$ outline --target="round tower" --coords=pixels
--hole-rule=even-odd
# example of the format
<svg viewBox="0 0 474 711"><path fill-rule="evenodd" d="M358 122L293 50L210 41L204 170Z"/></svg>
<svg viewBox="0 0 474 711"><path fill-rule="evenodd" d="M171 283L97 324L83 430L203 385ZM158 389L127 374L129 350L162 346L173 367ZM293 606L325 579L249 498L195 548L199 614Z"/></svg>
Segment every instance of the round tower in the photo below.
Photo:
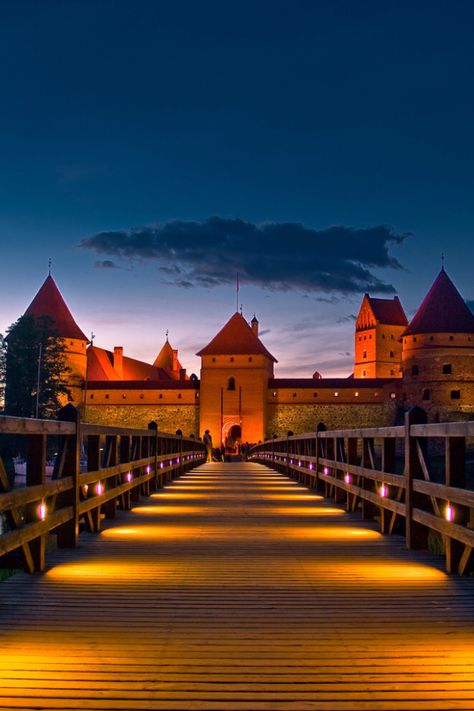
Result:
<svg viewBox="0 0 474 711"><path fill-rule="evenodd" d="M449 421L466 419L474 415L474 316L443 268L402 336L403 398L405 407L417 405L427 410L429 421Z"/></svg>
<svg viewBox="0 0 474 711"><path fill-rule="evenodd" d="M52 276L49 274L25 313L25 316L32 316L36 318L47 317L51 319L58 336L63 339L66 363L70 371L67 378L67 384L71 393L72 401L75 406L81 404L87 368L87 338L75 321L58 288Z"/></svg>

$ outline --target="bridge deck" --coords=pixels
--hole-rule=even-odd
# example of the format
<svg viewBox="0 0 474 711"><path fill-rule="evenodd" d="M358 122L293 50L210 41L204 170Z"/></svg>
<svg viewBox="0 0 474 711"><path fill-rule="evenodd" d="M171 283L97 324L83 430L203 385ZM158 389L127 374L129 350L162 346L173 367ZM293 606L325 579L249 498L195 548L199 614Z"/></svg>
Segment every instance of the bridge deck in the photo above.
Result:
<svg viewBox="0 0 474 711"><path fill-rule="evenodd" d="M100 536L81 536L80 550L54 552L49 572L39 577L16 576L0 585L0 709L96 709L215 710L396 709L474 709L474 580L446 576L437 558L404 550L402 538L382 537L369 525L263 466L246 464L209 464L191 472L111 523Z"/></svg>

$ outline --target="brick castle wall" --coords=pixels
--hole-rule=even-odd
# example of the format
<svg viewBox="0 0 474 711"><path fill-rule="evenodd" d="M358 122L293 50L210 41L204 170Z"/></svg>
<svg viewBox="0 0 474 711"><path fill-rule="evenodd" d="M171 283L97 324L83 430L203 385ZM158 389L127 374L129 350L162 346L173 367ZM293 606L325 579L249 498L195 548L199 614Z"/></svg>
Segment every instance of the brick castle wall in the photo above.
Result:
<svg viewBox="0 0 474 711"><path fill-rule="evenodd" d="M328 429L340 429L360 427L380 427L394 425L397 411L397 404L394 399L375 404L359 404L355 405L333 404L310 404L298 405L280 404L270 405L268 411L267 438L274 435L283 436L290 430L297 434L315 431L318 423L323 422Z"/></svg>
<svg viewBox="0 0 474 711"><path fill-rule="evenodd" d="M92 405L88 404L82 419L91 423L121 427L147 428L149 422L156 421L160 431L173 434L180 428L185 436L193 434L197 437L199 433L199 405L188 405Z"/></svg>

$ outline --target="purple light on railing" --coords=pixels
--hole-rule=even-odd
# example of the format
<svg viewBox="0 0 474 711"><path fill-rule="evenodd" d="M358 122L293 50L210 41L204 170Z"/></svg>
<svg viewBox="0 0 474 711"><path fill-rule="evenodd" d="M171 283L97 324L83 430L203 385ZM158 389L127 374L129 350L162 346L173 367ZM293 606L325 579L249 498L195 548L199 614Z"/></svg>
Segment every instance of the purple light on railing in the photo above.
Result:
<svg viewBox="0 0 474 711"><path fill-rule="evenodd" d="M301 467L302 463L301 460L298 460L298 467Z"/></svg>
<svg viewBox="0 0 474 711"><path fill-rule="evenodd" d="M151 468L152 467L148 466L146 468L146 472L148 475L151 471Z"/></svg>
<svg viewBox="0 0 474 711"><path fill-rule="evenodd" d="M313 463L310 463L309 465L309 469L312 470L313 470Z"/></svg>
<svg viewBox="0 0 474 711"><path fill-rule="evenodd" d="M163 460L160 464L160 468L162 469L164 468L164 464Z"/></svg>
<svg viewBox="0 0 474 711"><path fill-rule="evenodd" d="M130 471L126 473L126 477L125 477L127 482L131 482L132 480L132 472ZM149 468L147 466L147 472Z"/></svg>
<svg viewBox="0 0 474 711"><path fill-rule="evenodd" d="M180 464L180 459L178 456L177 460L177 464Z"/></svg>
<svg viewBox="0 0 474 711"><path fill-rule="evenodd" d="M43 502L39 505L38 510L38 515L40 519L40 520L44 521L46 519L47 515L47 509L46 504Z"/></svg>
<svg viewBox="0 0 474 711"><path fill-rule="evenodd" d="M324 467L323 474L326 476L330 475L329 474L329 469L328 467Z"/></svg>
<svg viewBox="0 0 474 711"><path fill-rule="evenodd" d="M100 482L99 481L96 485L96 493L98 496L102 495L104 491L104 487L102 483Z"/></svg>
<svg viewBox="0 0 474 711"><path fill-rule="evenodd" d="M383 484L382 482L379 492L381 497L386 497L388 493L388 489L384 482Z"/></svg>
<svg viewBox="0 0 474 711"><path fill-rule="evenodd" d="M349 472L346 472L344 479L346 484L350 484L351 482L351 476Z"/></svg>

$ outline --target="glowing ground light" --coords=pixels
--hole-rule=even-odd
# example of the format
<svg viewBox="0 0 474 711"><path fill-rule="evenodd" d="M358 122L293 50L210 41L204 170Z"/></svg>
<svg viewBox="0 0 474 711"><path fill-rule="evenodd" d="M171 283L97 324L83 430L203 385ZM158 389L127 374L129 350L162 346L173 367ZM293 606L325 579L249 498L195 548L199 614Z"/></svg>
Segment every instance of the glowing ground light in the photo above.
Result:
<svg viewBox="0 0 474 711"><path fill-rule="evenodd" d="M351 477L349 472L346 472L344 479L346 484L350 484L351 482Z"/></svg>
<svg viewBox="0 0 474 711"><path fill-rule="evenodd" d="M104 491L104 487L102 483L100 482L99 481L96 485L96 493L98 496L102 495Z"/></svg>
<svg viewBox="0 0 474 711"><path fill-rule="evenodd" d="M39 506L38 511L38 515L40 520L44 521L46 519L47 513L47 509L46 505L43 501Z"/></svg>
<svg viewBox="0 0 474 711"><path fill-rule="evenodd" d="M388 493L388 489L387 487L383 482L381 486L380 485L379 493L381 497L386 497Z"/></svg>
<svg viewBox="0 0 474 711"><path fill-rule="evenodd" d="M454 510L451 504L448 502L445 509L445 517L448 522L452 522L454 519Z"/></svg>

